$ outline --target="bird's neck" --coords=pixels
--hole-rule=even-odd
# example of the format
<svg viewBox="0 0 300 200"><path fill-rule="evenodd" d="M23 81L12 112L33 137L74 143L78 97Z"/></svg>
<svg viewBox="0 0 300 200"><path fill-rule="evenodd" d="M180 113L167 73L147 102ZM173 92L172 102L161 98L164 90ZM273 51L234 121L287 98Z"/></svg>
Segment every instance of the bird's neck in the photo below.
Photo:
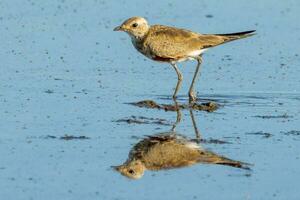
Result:
<svg viewBox="0 0 300 200"><path fill-rule="evenodd" d="M143 41L144 37L143 35L135 36L137 35L130 35L130 37L133 43L141 43L139 42Z"/></svg>
<svg viewBox="0 0 300 200"><path fill-rule="evenodd" d="M135 40L137 42L142 42L146 36L147 36L149 32L149 28L145 29L147 30L142 30L141 32L137 32L134 34L129 34L132 40Z"/></svg>
<svg viewBox="0 0 300 200"><path fill-rule="evenodd" d="M131 36L130 35L132 43L137 50L141 52L142 50L142 45L143 39L142 38L138 38Z"/></svg>

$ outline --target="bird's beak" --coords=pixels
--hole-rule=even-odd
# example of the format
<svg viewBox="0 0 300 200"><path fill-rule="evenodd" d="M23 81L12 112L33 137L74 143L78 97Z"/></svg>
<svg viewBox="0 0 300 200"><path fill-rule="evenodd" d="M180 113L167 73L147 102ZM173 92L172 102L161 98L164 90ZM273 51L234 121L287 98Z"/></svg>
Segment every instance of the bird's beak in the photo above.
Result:
<svg viewBox="0 0 300 200"><path fill-rule="evenodd" d="M120 167L121 166L111 166L111 168L117 171L119 171Z"/></svg>
<svg viewBox="0 0 300 200"><path fill-rule="evenodd" d="M113 31L123 31L122 27L120 26L118 26L114 28Z"/></svg>

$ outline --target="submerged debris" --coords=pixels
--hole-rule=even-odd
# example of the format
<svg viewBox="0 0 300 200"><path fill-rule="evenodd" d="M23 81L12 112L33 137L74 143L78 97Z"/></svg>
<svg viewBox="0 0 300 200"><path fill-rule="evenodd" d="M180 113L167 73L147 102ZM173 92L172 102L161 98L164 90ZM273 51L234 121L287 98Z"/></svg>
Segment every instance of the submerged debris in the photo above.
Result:
<svg viewBox="0 0 300 200"><path fill-rule="evenodd" d="M75 140L73 139L77 140L90 139L90 137L84 136L77 136L67 135L66 133L66 135L59 137L51 135L48 135L43 138L48 139L54 139L69 140Z"/></svg>
<svg viewBox="0 0 300 200"><path fill-rule="evenodd" d="M285 135L290 136L288 135L296 136L300 136L300 131L298 130L291 130L293 131L283 132L284 131L280 132L283 133Z"/></svg>
<svg viewBox="0 0 300 200"><path fill-rule="evenodd" d="M60 138L60 139L64 140L68 140L81 139L79 140L86 139L91 139L89 137L85 136L75 136L69 135L65 135L61 137Z"/></svg>
<svg viewBox="0 0 300 200"><path fill-rule="evenodd" d="M219 105L213 102L202 103L200 104L197 103L176 105L177 104L159 104L152 100L144 100L142 101L130 103L129 104L140 107L147 108L162 109L166 111L176 111L179 109L190 109L202 111L212 112L218 109L219 107Z"/></svg>
<svg viewBox="0 0 300 200"><path fill-rule="evenodd" d="M259 115L253 116L253 117L265 119L276 119L285 118L283 119L289 118L293 118L293 116L290 116L285 113L286 114L274 116L270 115Z"/></svg>
<svg viewBox="0 0 300 200"><path fill-rule="evenodd" d="M57 137L56 136L48 135L42 138L47 139L56 139Z"/></svg>
<svg viewBox="0 0 300 200"><path fill-rule="evenodd" d="M54 93L54 91L49 89L48 89L43 92L50 94Z"/></svg>
<svg viewBox="0 0 300 200"><path fill-rule="evenodd" d="M158 118L150 118L142 116L132 116L129 118L125 118L114 121L115 122L120 123L118 122L122 122L130 124L153 124L164 125L168 126L173 124L164 119Z"/></svg>
<svg viewBox="0 0 300 200"><path fill-rule="evenodd" d="M260 135L264 138L269 138L273 136L273 134L266 132L259 131L261 132L256 132L246 133L246 135Z"/></svg>
<svg viewBox="0 0 300 200"><path fill-rule="evenodd" d="M153 108L163 109L162 108L162 107L155 102L151 100L144 100L142 101L130 103L129 104L140 107Z"/></svg>
<svg viewBox="0 0 300 200"><path fill-rule="evenodd" d="M205 17L208 18L212 18L215 17L211 14L206 14Z"/></svg>
<svg viewBox="0 0 300 200"><path fill-rule="evenodd" d="M202 139L203 138L199 139L192 139L190 140L198 143L207 144L232 144L232 143L227 141L216 139L211 138L207 139Z"/></svg>
<svg viewBox="0 0 300 200"><path fill-rule="evenodd" d="M212 112L218 109L219 107L219 105L213 102L206 102L208 103L197 104L195 103L191 105L193 106L191 106L193 110L200 110L210 112Z"/></svg>
<svg viewBox="0 0 300 200"><path fill-rule="evenodd" d="M233 143L226 141L217 139L213 139L212 138L208 139L201 139L200 141L201 143L210 144L231 144Z"/></svg>

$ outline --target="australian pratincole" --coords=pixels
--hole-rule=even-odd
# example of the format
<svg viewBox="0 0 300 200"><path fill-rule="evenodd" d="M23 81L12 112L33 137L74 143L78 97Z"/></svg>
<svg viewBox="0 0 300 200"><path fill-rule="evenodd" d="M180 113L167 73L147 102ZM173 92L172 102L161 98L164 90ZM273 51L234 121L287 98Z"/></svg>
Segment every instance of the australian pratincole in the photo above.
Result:
<svg viewBox="0 0 300 200"><path fill-rule="evenodd" d="M249 31L225 34L202 34L183 29L161 25L154 25L150 26L144 18L140 17L133 17L128 19L119 26L114 29L114 31L123 31L129 34L130 37L135 48L141 53L152 60L157 61L170 63L177 73L178 79L176 87L173 96L175 100L178 91L181 86L181 84L183 77L176 64L180 62L192 59L197 61L196 71L195 72L189 90L189 98L190 102L194 102L196 99L196 95L194 91L194 86L202 61L202 53L206 50L224 43L239 39L248 37L253 35L254 30Z"/></svg>

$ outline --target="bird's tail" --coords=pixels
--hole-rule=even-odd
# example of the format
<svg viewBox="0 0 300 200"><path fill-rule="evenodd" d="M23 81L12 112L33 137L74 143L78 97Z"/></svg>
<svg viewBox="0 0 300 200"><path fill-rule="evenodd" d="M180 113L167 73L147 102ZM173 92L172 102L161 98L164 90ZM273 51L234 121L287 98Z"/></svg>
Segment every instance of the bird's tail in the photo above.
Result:
<svg viewBox="0 0 300 200"><path fill-rule="evenodd" d="M250 169L251 164L243 162L232 160L225 157L220 157L222 158L215 163L216 164L221 165L225 165L229 166L243 169L250 170L251 168Z"/></svg>
<svg viewBox="0 0 300 200"><path fill-rule="evenodd" d="M218 155L210 151L200 151L200 154L198 162L206 163L209 164L213 164L224 165L233 167L240 168L248 170L250 170L250 168L251 164L234 160L230 159L220 155Z"/></svg>
<svg viewBox="0 0 300 200"><path fill-rule="evenodd" d="M215 35L220 36L224 37L225 42L227 42L235 40L249 37L255 35L255 30L249 30L251 31L238 32L234 33L222 34L217 34Z"/></svg>

